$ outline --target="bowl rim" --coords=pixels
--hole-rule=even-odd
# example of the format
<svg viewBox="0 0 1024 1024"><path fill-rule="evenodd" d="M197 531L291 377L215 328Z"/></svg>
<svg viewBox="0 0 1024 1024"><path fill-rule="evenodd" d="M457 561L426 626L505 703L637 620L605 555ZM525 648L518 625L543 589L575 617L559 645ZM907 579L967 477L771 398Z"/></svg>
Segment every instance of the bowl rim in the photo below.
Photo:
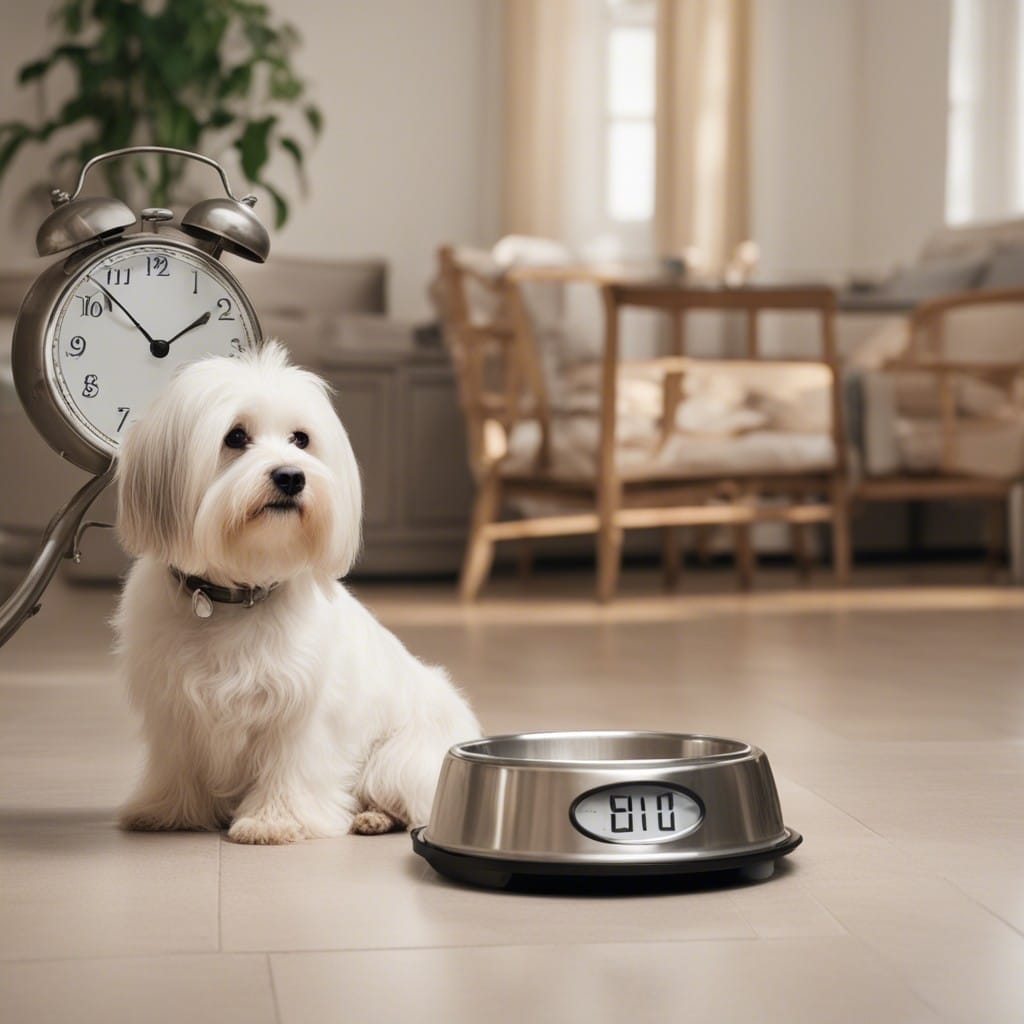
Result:
<svg viewBox="0 0 1024 1024"><path fill-rule="evenodd" d="M447 757L476 764L526 769L598 769L643 767L648 768L671 768L734 762L756 755L759 749L739 740L705 734L649 730L596 730L561 730L493 735L455 744L448 752ZM716 753L693 757L661 757L620 759L532 758L482 753L472 748L486 744L559 739L567 737L607 738L648 737L663 740L699 740L726 745L729 749Z"/></svg>

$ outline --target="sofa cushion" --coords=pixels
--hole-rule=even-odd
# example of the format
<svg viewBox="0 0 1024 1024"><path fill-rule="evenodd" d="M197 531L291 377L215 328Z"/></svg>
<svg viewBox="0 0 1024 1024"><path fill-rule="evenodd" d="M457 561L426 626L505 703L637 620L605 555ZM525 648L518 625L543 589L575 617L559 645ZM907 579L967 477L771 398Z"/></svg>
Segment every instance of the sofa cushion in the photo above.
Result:
<svg viewBox="0 0 1024 1024"><path fill-rule="evenodd" d="M915 302L949 293L969 290L978 286L986 270L989 260L988 253L983 253L937 259L917 264L900 270L878 289L878 294L888 299Z"/></svg>
<svg viewBox="0 0 1024 1024"><path fill-rule="evenodd" d="M383 314L386 310L387 265L381 260L322 259L275 256L265 265L248 264L240 260L232 260L230 268L237 276L255 305L266 337L279 337L285 344L295 361L304 365L317 366L321 359L321 347L327 325L342 314Z"/></svg>
<svg viewBox="0 0 1024 1024"><path fill-rule="evenodd" d="M828 472L835 464L835 450L831 435L802 434L768 430L756 430L732 437L673 434L663 446L653 432L642 438L637 431L624 431L633 443L619 443L616 452L616 465L623 480L664 479L692 479ZM556 479L575 482L595 480L599 445L599 423L592 417L554 417L551 424L549 474ZM504 476L533 475L541 439L539 425L534 421L524 421L514 427L508 440L508 456L501 466Z"/></svg>
<svg viewBox="0 0 1024 1024"><path fill-rule="evenodd" d="M831 369L823 364L783 361L693 360L685 374L682 400L676 408L674 428L667 438L662 437L663 369L649 364L622 365L617 391L616 461L624 479L694 479L703 477L826 472L835 465L835 452L831 429ZM598 406L600 367L592 364L575 367L563 377L550 427L548 472L558 479L577 481L595 479L600 433ZM513 427L502 472L512 476L532 473L542 437L538 423L528 420Z"/></svg>
<svg viewBox="0 0 1024 1024"><path fill-rule="evenodd" d="M1024 288L1024 244L1002 245L996 248L981 280L980 286L987 289L1008 288Z"/></svg>

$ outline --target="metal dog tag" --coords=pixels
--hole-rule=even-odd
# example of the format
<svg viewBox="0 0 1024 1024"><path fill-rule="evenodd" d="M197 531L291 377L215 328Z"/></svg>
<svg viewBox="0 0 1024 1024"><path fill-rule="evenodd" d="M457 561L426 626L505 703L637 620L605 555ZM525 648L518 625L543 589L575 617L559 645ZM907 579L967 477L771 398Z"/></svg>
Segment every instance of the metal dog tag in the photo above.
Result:
<svg viewBox="0 0 1024 1024"><path fill-rule="evenodd" d="M211 617L213 610L213 606L212 602L206 593L200 589L196 589L193 593L192 598L192 609L195 616L204 619Z"/></svg>

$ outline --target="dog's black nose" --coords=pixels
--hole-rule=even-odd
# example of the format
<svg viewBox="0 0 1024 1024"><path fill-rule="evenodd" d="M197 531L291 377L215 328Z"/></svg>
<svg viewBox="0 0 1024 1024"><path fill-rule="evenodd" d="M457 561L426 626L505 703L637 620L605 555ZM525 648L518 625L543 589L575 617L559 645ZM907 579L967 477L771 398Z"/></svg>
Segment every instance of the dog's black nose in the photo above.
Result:
<svg viewBox="0 0 1024 1024"><path fill-rule="evenodd" d="M303 490L305 483L305 476L302 470L292 466L282 466L271 471L270 476L275 486L285 495L292 496L299 494Z"/></svg>

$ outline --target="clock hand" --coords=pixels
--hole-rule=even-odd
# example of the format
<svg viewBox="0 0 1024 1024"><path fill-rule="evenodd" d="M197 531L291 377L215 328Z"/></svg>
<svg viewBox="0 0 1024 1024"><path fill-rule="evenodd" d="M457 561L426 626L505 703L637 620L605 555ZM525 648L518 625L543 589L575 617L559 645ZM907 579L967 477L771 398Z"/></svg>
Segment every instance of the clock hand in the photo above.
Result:
<svg viewBox="0 0 1024 1024"><path fill-rule="evenodd" d="M212 313L208 311L203 314L177 334L169 340L150 340L150 351L153 356L157 358L163 358L167 356L169 352L170 345L179 338L190 331L200 326L205 324L210 320Z"/></svg>
<svg viewBox="0 0 1024 1024"><path fill-rule="evenodd" d="M188 332L198 327L207 324L211 318L212 313L207 311L197 318L190 324L173 337L168 339L166 343L168 346Z"/></svg>
<svg viewBox="0 0 1024 1024"><path fill-rule="evenodd" d="M154 340L149 334L121 302L102 285L90 276L87 278L102 291L107 297L111 301L119 307L133 324L145 337L152 347Z"/></svg>

